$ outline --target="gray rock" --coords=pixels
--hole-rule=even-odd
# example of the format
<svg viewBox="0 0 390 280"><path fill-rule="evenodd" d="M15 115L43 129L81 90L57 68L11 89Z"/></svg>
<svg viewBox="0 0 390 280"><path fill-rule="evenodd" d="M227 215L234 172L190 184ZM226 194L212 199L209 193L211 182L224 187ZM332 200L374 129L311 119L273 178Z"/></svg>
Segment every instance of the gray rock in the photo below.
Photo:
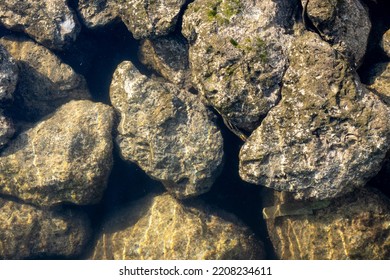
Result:
<svg viewBox="0 0 390 280"><path fill-rule="evenodd" d="M0 149L7 144L10 139L14 134L15 130L13 124L13 123L8 117L4 116L2 111L0 107Z"/></svg>
<svg viewBox="0 0 390 280"><path fill-rule="evenodd" d="M379 171L390 145L390 110L375 95L367 91L342 56L313 32L308 32L295 40L290 53L290 66L285 75L282 93L283 98L278 105L271 110L258 129L254 131L240 151L240 175L245 181L266 186L277 190L295 192L297 197L322 199L334 197L350 191L355 187L363 185Z"/></svg>
<svg viewBox="0 0 390 280"><path fill-rule="evenodd" d="M312 23L322 38L331 43L334 48L349 57L352 62L360 65L365 54L369 35L371 27L371 24L368 11L359 0L301 0L303 7L306 7L306 13L307 17Z"/></svg>
<svg viewBox="0 0 390 280"><path fill-rule="evenodd" d="M184 16L182 33L188 40L190 44L189 58L192 74L192 80L207 103L216 108L224 118L239 128L250 131L256 128L261 120L276 103L280 99L281 81L288 63L286 51L292 36L286 34L289 28L291 28L294 9L297 5L297 1L283 0L275 1L269 0L259 1L241 0L196 0L187 9Z"/></svg>
<svg viewBox="0 0 390 280"><path fill-rule="evenodd" d="M111 103L119 113L120 121L116 141L119 146L122 158L136 163L150 176L155 179L160 180L169 191L178 198L184 198L201 194L208 191L219 173L222 164L223 150L223 143L221 134L214 122L210 111L199 101L195 95L180 90L175 85L156 80L150 79L143 75L129 62L124 62L118 66L114 74L110 90Z"/></svg>
<svg viewBox="0 0 390 280"><path fill-rule="evenodd" d="M82 20L85 25L89 28L96 28L104 26L112 23L118 20L118 11L115 7L116 0L78 0L78 10Z"/></svg>
<svg viewBox="0 0 390 280"><path fill-rule="evenodd" d="M390 105L390 63L379 63L374 65L373 65L369 71L368 76L368 88L380 97L385 104Z"/></svg>
<svg viewBox="0 0 390 280"><path fill-rule="evenodd" d="M160 38L143 40L138 55L141 62L149 68L155 71L169 81L180 86L184 86L189 74L188 51L188 45L178 38L172 37L162 37Z"/></svg>
<svg viewBox="0 0 390 280"><path fill-rule="evenodd" d="M340 260L345 259L379 259L388 260L390 256L390 202L388 198L373 190L361 188L352 193L329 202L323 208L311 209L311 214L305 213L297 214L285 212L285 215L277 217L267 216L266 218L268 232L277 256L281 259L303 259L307 260L320 259ZM288 194L275 192L275 200L273 205L279 208L283 205L291 211L298 203L302 207L302 202L293 200ZM265 208L269 211L274 208Z"/></svg>
<svg viewBox="0 0 390 280"><path fill-rule="evenodd" d="M116 0L115 5L119 12L121 19L132 33L135 39L139 39L166 35L175 29L179 13L186 0L159 0L155 1L145 0Z"/></svg>
<svg viewBox="0 0 390 280"><path fill-rule="evenodd" d="M101 199L112 165L112 130L114 113L110 107L102 104L88 101L71 101L57 110L55 114L19 135L16 140L10 143L0 156L0 193L12 196L37 205L53 205L66 202L82 205L96 203Z"/></svg>
<svg viewBox="0 0 390 280"><path fill-rule="evenodd" d="M86 246L91 234L90 231L89 221L86 215L78 212L68 210L61 212L49 210L42 210L31 205L23 204L0 198L0 259L29 259L47 257L57 257L72 258L76 257L82 253Z"/></svg>
<svg viewBox="0 0 390 280"><path fill-rule="evenodd" d="M48 1L26 0L9 0L0 2L0 23L6 27L14 31L23 32L27 34L36 41L51 49L62 49L75 40L80 30L79 23L75 14L67 5L67 0L52 0Z"/></svg>
<svg viewBox="0 0 390 280"><path fill-rule="evenodd" d="M17 63L19 70L19 81L14 95L15 99L14 107L18 108L19 114L21 114L27 119L32 120L36 120L50 113L63 104L74 99L89 99L90 96L85 79L74 71L70 66L64 63L55 55L49 50L44 47L39 45L28 39L11 37L2 37L0 42L9 52Z"/></svg>
<svg viewBox="0 0 390 280"><path fill-rule="evenodd" d="M18 78L18 69L16 64L13 59L5 48L0 44L0 105L2 101L13 99L12 96L16 86Z"/></svg>
<svg viewBox="0 0 390 280"><path fill-rule="evenodd" d="M180 259L189 260L256 259L261 259L265 257L262 241L257 240L249 229L241 223L233 215L199 204L184 206L169 195L150 195L108 218L104 224L93 252L90 258L97 260L102 259L167 260Z"/></svg>
<svg viewBox="0 0 390 280"><path fill-rule="evenodd" d="M386 31L383 36L381 42L381 46L384 51L389 58L390 58L390 29Z"/></svg>

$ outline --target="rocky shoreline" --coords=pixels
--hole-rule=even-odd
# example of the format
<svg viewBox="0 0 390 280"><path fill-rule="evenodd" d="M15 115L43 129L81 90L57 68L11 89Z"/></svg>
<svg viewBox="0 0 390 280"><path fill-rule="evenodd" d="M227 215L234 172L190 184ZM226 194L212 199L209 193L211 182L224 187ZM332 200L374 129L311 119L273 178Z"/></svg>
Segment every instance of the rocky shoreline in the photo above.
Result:
<svg viewBox="0 0 390 280"><path fill-rule="evenodd" d="M386 1L356 0L269 0L259 1L237 0L161 0L157 1L109 0L86 0L12 1L0 3L0 259L345 259L390 259L390 34L389 5Z"/></svg>

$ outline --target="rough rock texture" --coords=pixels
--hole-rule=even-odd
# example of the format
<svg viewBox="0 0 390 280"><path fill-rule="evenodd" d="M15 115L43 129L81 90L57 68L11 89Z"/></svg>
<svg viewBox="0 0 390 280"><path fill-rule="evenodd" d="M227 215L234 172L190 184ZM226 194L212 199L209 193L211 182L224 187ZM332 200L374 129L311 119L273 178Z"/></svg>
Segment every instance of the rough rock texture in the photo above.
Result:
<svg viewBox="0 0 390 280"><path fill-rule="evenodd" d="M0 44L0 108L1 106L1 102L7 100L12 99L12 96L15 89L18 78L18 69L16 64L5 48Z"/></svg>
<svg viewBox="0 0 390 280"><path fill-rule="evenodd" d="M290 36L286 34L286 28L290 23L296 1L284 0L277 1L267 0L262 1L236 0L197 0L188 6L184 16L182 33L189 40L190 46L189 57L193 82L207 102L217 109L226 119L239 128L251 131L257 127L260 121L277 102L280 96L280 84L288 63L286 55L286 50L289 44Z"/></svg>
<svg viewBox="0 0 390 280"><path fill-rule="evenodd" d="M384 51L389 58L390 58L390 29L388 30L387 30L383 36L381 43L381 46Z"/></svg>
<svg viewBox="0 0 390 280"><path fill-rule="evenodd" d="M390 105L390 63L379 63L374 65L373 66L369 72L369 78L368 82L369 86L369 89L379 96L387 105Z"/></svg>
<svg viewBox="0 0 390 280"><path fill-rule="evenodd" d="M189 68L188 59L188 48L187 44L178 38L172 37L160 37L162 38L144 40L141 45L139 52L139 57L141 62L151 69L155 71L172 83L183 86L189 73L188 72Z"/></svg>
<svg viewBox="0 0 390 280"><path fill-rule="evenodd" d="M312 215L287 215L274 218L268 216L267 223L268 231L277 256L281 259L379 259L389 260L390 256L390 200L379 193L366 189L359 189L353 193L330 202L328 207L314 210ZM287 202L280 199L285 195L279 193L274 195L277 197L275 205ZM291 198L288 202L291 208L294 202Z"/></svg>
<svg viewBox="0 0 390 280"><path fill-rule="evenodd" d="M112 167L112 130L114 113L110 107L102 104L88 101L71 101L57 110L53 116L39 123L32 128L20 134L0 156L0 193L10 195L38 205L52 205L64 202L79 204L91 204L99 201L106 186L107 179Z"/></svg>
<svg viewBox="0 0 390 280"><path fill-rule="evenodd" d="M50 257L64 257L69 258L76 257L82 253L89 239L90 235L89 221L86 216L80 213L68 210L61 213L49 210L44 210L25 204L10 201L0 198L0 259L18 259Z"/></svg>
<svg viewBox="0 0 390 280"><path fill-rule="evenodd" d="M12 121L4 115L0 107L0 149L7 144L10 139L13 135L15 131Z"/></svg>
<svg viewBox="0 0 390 280"><path fill-rule="evenodd" d="M5 37L0 39L0 43L6 48L18 64L19 70L19 79L15 94L15 106L23 116L29 120L36 120L52 112L61 105L73 99L88 99L90 98L85 79L79 75L68 65L64 63L50 51L44 47L37 44L30 40L23 38Z"/></svg>
<svg viewBox="0 0 390 280"><path fill-rule="evenodd" d="M110 90L111 103L119 113L120 121L116 140L119 146L122 158L136 163L151 177L161 181L168 190L177 197L182 198L198 195L208 191L219 173L222 164L223 150L223 143L221 133L213 122L211 112L198 100L196 96L178 89L175 85L148 78L140 73L131 62L123 62L118 67L114 74Z"/></svg>
<svg viewBox="0 0 390 280"><path fill-rule="evenodd" d="M304 16L313 24L315 29L324 39L332 44L335 49L348 56L353 63L360 64L364 55L365 55L371 24L368 11L362 4L360 0L301 0L305 15Z"/></svg>
<svg viewBox="0 0 390 280"><path fill-rule="evenodd" d="M116 21L118 17L118 12L115 5L115 0L78 0L78 10L81 18L84 24L89 28L96 28L101 27Z"/></svg>
<svg viewBox="0 0 390 280"><path fill-rule="evenodd" d="M211 209L203 205L184 206L169 195L162 195L158 196L149 196L135 203L130 207L112 217L103 225L103 229L90 259L130 259L141 260L204 259L259 259L264 258L264 254L262 242L256 240L253 234L232 215L224 212Z"/></svg>
<svg viewBox="0 0 390 280"><path fill-rule="evenodd" d="M67 0L51 0L47 1L27 0L8 0L0 2L0 24L14 31L23 32L27 34L36 41L44 45L49 48L56 49L62 49L67 45L75 40L80 30L79 23L75 14L67 5Z"/></svg>
<svg viewBox="0 0 390 280"><path fill-rule="evenodd" d="M162 36L167 34L175 29L176 24L181 7L185 4L186 0L160 0L156 1L144 0L117 0L116 3L121 18L136 39L140 39L150 37Z"/></svg>
<svg viewBox="0 0 390 280"><path fill-rule="evenodd" d="M379 171L390 143L390 110L375 95L367 91L350 68L347 62L327 43L314 33L308 32L295 40L290 53L290 66L285 76L281 102L271 110L258 129L254 131L240 151L240 176L246 181L284 191L296 192L297 197L313 197L318 199L331 198L349 191L354 187L364 185L368 179Z"/></svg>

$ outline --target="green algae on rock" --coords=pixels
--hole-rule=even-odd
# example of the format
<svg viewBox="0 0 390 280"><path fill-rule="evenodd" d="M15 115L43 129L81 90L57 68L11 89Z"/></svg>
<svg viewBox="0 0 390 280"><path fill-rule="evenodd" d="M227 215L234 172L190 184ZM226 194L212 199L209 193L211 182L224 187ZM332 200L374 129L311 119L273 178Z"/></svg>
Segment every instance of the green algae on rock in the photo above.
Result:
<svg viewBox="0 0 390 280"><path fill-rule="evenodd" d="M71 258L78 257L84 250L91 235L90 223L86 215L79 212L68 210L61 212L46 209L44 210L33 206L12 201L0 198L0 259L29 259L47 257L56 257Z"/></svg>
<svg viewBox="0 0 390 280"><path fill-rule="evenodd" d="M51 116L37 124L32 128L20 134L0 155L0 193L12 196L39 206L48 206L66 202L83 205L96 203L101 199L112 165L112 133L114 113L109 106L89 101L71 101L60 108Z"/></svg>
<svg viewBox="0 0 390 280"><path fill-rule="evenodd" d="M366 90L342 56L313 32L307 32L296 39L290 51L290 65L284 77L281 102L271 110L258 129L256 129L241 148L239 169L241 178L249 182L262 185L281 191L288 191L296 193L296 197L326 199L341 195L351 190L355 187L362 186L379 171L390 145L390 109L373 94Z"/></svg>
<svg viewBox="0 0 390 280"><path fill-rule="evenodd" d="M212 209L203 204L194 204L187 206L183 205L169 195L151 195L134 203L130 206L108 218L104 224L96 245L90 259L109 259L122 260L126 259L143 260L165 260L182 259L191 260L261 259L265 257L262 241L257 240L248 228L240 223L236 217L220 210Z"/></svg>
<svg viewBox="0 0 390 280"><path fill-rule="evenodd" d="M184 15L182 33L190 43L189 56L193 84L199 91L205 102L216 108L231 124L241 129L251 131L257 127L261 120L278 101L280 97L281 83L282 78L288 64L287 55L287 50L292 37L287 34L292 26L293 12L298 2L289 0L276 1L266 0L262 1L234 0L197 0L190 4Z"/></svg>
<svg viewBox="0 0 390 280"><path fill-rule="evenodd" d="M275 249L276 255L281 259L303 259L307 260L322 259L340 260L345 259L379 259L388 260L390 256L390 200L381 194L373 190L363 188L327 203L327 207L312 210L312 214L288 215L266 219L269 235ZM275 206L285 202L287 194L275 192ZM295 201L290 196L287 203L293 208L294 202L300 205L301 201Z"/></svg>
<svg viewBox="0 0 390 280"><path fill-rule="evenodd" d="M217 177L222 166L223 150L223 142L221 134L214 121L212 113L198 100L196 96L181 90L176 85L155 79L148 78L140 73L131 62L123 62L118 67L114 74L110 89L110 98L112 104L119 114L120 119L116 141L119 147L121 155L124 160L135 162L151 177L162 182L169 192L179 198L185 198L202 194L209 190Z"/></svg>
<svg viewBox="0 0 390 280"><path fill-rule="evenodd" d="M74 71L70 66L62 62L54 53L42 46L26 38L4 37L0 39L0 44L5 47L17 63L19 70L19 80L14 94L15 100L14 107L19 109L19 114L30 121L37 120L46 115L52 112L61 105L71 100L78 99L90 99L90 96L85 79Z"/></svg>
<svg viewBox="0 0 390 280"><path fill-rule="evenodd" d="M80 31L80 25L74 12L67 5L68 0L52 0L48 1L26 0L8 0L0 2L0 23L10 29L19 32L23 32L27 34L36 41L49 48L60 50L75 41Z"/></svg>

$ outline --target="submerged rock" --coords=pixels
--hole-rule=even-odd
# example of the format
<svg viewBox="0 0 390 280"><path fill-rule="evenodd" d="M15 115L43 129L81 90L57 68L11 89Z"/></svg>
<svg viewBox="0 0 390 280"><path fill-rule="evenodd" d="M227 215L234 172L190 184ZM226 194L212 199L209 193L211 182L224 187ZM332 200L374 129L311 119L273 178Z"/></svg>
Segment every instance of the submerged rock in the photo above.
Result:
<svg viewBox="0 0 390 280"><path fill-rule="evenodd" d="M240 175L245 181L266 186L281 191L295 192L297 197L322 199L335 197L350 191L355 187L362 186L379 171L390 145L390 110L375 95L367 91L356 76L350 69L348 63L327 43L314 33L308 32L295 41L290 53L290 66L285 75L281 102L271 110L258 129L254 131L240 151Z"/></svg>
<svg viewBox="0 0 390 280"><path fill-rule="evenodd" d="M42 210L30 205L18 203L0 198L0 259L27 259L51 257L55 257L74 258L81 254L85 248L91 234L87 216L77 212L68 210L63 212L48 210Z"/></svg>
<svg viewBox="0 0 390 280"><path fill-rule="evenodd" d="M216 108L224 118L239 128L250 131L256 128L261 120L278 101L280 97L281 81L288 63L286 52L292 36L286 34L292 23L294 9L297 5L297 1L285 0L278 1L266 0L262 1L236 0L195 0L187 9L184 16L182 33L190 42L189 58L194 86L196 86L207 103Z"/></svg>
<svg viewBox="0 0 390 280"><path fill-rule="evenodd" d="M183 40L173 37L160 37L162 38L144 40L141 45L139 52L139 58L142 63L162 76L169 81L180 86L183 86L189 73L188 54L188 46Z"/></svg>
<svg viewBox="0 0 390 280"><path fill-rule="evenodd" d="M52 49L62 49L71 43L75 41L80 31L80 26L75 14L67 5L68 0L52 0L48 1L26 0L9 0L0 2L0 23L11 30L19 32L23 32L27 34L36 41L45 46Z"/></svg>
<svg viewBox="0 0 390 280"><path fill-rule="evenodd" d="M89 28L95 28L102 27L111 23L115 22L119 17L118 12L120 12L115 7L116 0L78 0L78 10L84 24Z"/></svg>
<svg viewBox="0 0 390 280"><path fill-rule="evenodd" d="M117 259L152 260L195 259L199 260L210 259L259 259L264 258L263 244L254 237L253 233L239 222L237 218L220 210L211 209L203 204L197 204L189 206L184 206L168 194L157 196L149 196L137 202L111 217L103 224L103 228L90 259Z"/></svg>
<svg viewBox="0 0 390 280"><path fill-rule="evenodd" d="M30 121L39 119L47 114L52 113L55 109L69 101L75 99L89 99L90 97L85 79L74 71L70 66L64 63L55 55L49 50L44 47L39 45L28 39L12 37L3 37L0 42L9 52L17 63L19 70L19 81L14 95L15 99L14 107L17 108L19 114Z"/></svg>
<svg viewBox="0 0 390 280"><path fill-rule="evenodd" d="M18 69L16 64L13 59L5 48L0 44L0 109L1 107L1 102L12 99L13 93L15 89L18 79Z"/></svg>
<svg viewBox="0 0 390 280"><path fill-rule="evenodd" d="M384 33L384 34L382 38L381 45L381 46L383 50L390 59L390 29L388 30Z"/></svg>
<svg viewBox="0 0 390 280"><path fill-rule="evenodd" d="M379 96L387 105L390 105L390 63L380 63L373 65L369 72L368 83L369 85L369 89Z"/></svg>
<svg viewBox="0 0 390 280"><path fill-rule="evenodd" d="M54 205L59 203L68 202L82 205L96 203L101 199L112 165L112 141L113 111L109 106L88 101L71 101L56 111L52 116L37 124L32 128L20 134L3 152L0 157L0 193L16 197L22 200L38 205Z"/></svg>
<svg viewBox="0 0 390 280"><path fill-rule="evenodd" d="M363 5L361 1L351 0L301 0L304 11L304 15L314 26L323 39L332 44L335 49L348 56L352 62L358 65L361 63L366 51L368 38L371 28L371 23L368 11Z"/></svg>
<svg viewBox="0 0 390 280"><path fill-rule="evenodd" d="M277 256L281 259L331 259L335 260L348 259L379 259L388 260L390 256L390 200L381 194L369 189L359 189L352 193L327 203L325 208L309 209L312 214L303 213L299 214L286 211L283 216L266 216L267 228ZM289 209L293 209L295 203L302 203L287 198L285 194L275 192L275 202L274 206L289 205Z"/></svg>
<svg viewBox="0 0 390 280"><path fill-rule="evenodd" d="M169 191L178 198L184 198L201 194L208 191L218 175L222 164L223 150L223 143L221 134L214 122L210 111L199 101L195 95L182 91L175 85L148 78L140 73L131 62L122 62L114 73L110 91L111 102L119 114L120 120L116 141L119 147L122 158L136 163L150 176L155 179L160 180Z"/></svg>

